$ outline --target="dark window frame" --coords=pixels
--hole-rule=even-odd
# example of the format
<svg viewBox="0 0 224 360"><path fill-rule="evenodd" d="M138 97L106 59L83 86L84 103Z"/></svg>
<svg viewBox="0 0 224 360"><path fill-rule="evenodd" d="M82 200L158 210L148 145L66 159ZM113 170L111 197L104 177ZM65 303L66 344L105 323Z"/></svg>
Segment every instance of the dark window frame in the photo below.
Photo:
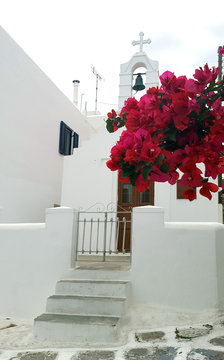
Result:
<svg viewBox="0 0 224 360"><path fill-rule="evenodd" d="M75 132L67 125L62 121L60 123L59 148L59 152L60 154L65 156L72 155L73 153L73 148L78 148L79 140L79 135Z"/></svg>

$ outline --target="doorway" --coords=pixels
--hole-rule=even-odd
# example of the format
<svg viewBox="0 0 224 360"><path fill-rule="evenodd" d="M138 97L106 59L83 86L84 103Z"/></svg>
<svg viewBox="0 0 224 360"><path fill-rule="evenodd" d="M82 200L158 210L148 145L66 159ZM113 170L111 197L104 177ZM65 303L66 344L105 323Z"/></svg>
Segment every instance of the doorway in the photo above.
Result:
<svg viewBox="0 0 224 360"><path fill-rule="evenodd" d="M125 238L122 237L123 231L124 223L121 222L121 227L118 238L118 251L130 252L131 248L131 218L132 208L137 206L154 205L154 182L150 182L149 188L143 193L139 193L136 188L136 187L131 185L127 183L123 183L118 180L118 196L117 215L120 220L124 218L127 220L126 225Z"/></svg>

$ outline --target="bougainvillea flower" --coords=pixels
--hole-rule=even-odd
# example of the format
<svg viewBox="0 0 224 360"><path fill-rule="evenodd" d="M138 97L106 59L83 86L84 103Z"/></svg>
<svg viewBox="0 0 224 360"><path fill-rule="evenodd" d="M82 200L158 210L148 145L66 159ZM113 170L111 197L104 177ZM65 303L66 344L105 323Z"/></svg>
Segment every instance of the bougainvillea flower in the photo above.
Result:
<svg viewBox="0 0 224 360"><path fill-rule="evenodd" d="M174 123L176 128L181 131L182 131L189 127L188 126L190 121L189 117L188 117L183 114L184 115L173 115L173 117Z"/></svg>
<svg viewBox="0 0 224 360"><path fill-rule="evenodd" d="M138 155L137 157L137 153L136 150L132 149L128 149L126 152L124 159L124 161L129 163L131 165L136 162Z"/></svg>
<svg viewBox="0 0 224 360"><path fill-rule="evenodd" d="M201 175L202 171L195 166L193 166L188 168L189 167L183 168L185 167L180 167L180 170L185 173L181 176L180 184L183 186L191 186L192 188L196 187L201 186L202 181L202 177Z"/></svg>
<svg viewBox="0 0 224 360"><path fill-rule="evenodd" d="M195 112L198 116L199 114L199 113L201 110L201 106L197 103L197 99L195 98L191 99L189 99L189 115L191 112Z"/></svg>
<svg viewBox="0 0 224 360"><path fill-rule="evenodd" d="M193 79L188 79L185 84L185 91L193 94L194 93L199 92L197 93L201 92L201 88L200 84L199 84Z"/></svg>
<svg viewBox="0 0 224 360"><path fill-rule="evenodd" d="M110 113L109 111L108 115L107 113L108 118L117 117L117 114L115 110L113 108Z"/></svg>
<svg viewBox="0 0 224 360"><path fill-rule="evenodd" d="M112 160L117 161L115 162L119 162L121 160L123 153L124 155L125 150L123 146L119 144L115 145L111 150L111 156Z"/></svg>
<svg viewBox="0 0 224 360"><path fill-rule="evenodd" d="M176 79L176 77L173 72L167 71L165 71L160 77L160 79L162 86L164 90L168 90L170 89L172 84Z"/></svg>
<svg viewBox="0 0 224 360"><path fill-rule="evenodd" d="M147 91L148 96L150 94L158 95L160 90L159 89L158 87L151 87L153 88L149 88Z"/></svg>
<svg viewBox="0 0 224 360"><path fill-rule="evenodd" d="M190 201L192 201L196 199L196 190L194 189L187 189L189 190L185 190L183 194L185 198L189 200Z"/></svg>
<svg viewBox="0 0 224 360"><path fill-rule="evenodd" d="M124 178L122 175L122 171L120 170L119 169L118 175L119 181L125 183L130 183L130 178L128 177Z"/></svg>
<svg viewBox="0 0 224 360"><path fill-rule="evenodd" d="M133 109L137 110L139 109L138 105L138 101L134 98L128 98L125 102L125 104L123 108L122 109L122 113L127 112L128 112Z"/></svg>
<svg viewBox="0 0 224 360"><path fill-rule="evenodd" d="M202 179L201 175L193 172L189 173L187 173L183 174L182 179L181 177L180 183L182 186L186 186L197 187L201 185Z"/></svg>
<svg viewBox="0 0 224 360"><path fill-rule="evenodd" d="M212 192L217 192L219 188L216 184L208 182L204 183L203 184L199 192L200 192L201 195L207 197L210 201L212 197L211 191Z"/></svg>
<svg viewBox="0 0 224 360"><path fill-rule="evenodd" d="M157 95L159 94L150 93L147 93L147 95L142 96L139 102L139 108L143 111L149 113L155 110L159 109L160 100L159 99Z"/></svg>
<svg viewBox="0 0 224 360"><path fill-rule="evenodd" d="M219 48L218 53L220 54L224 54L224 44L223 46Z"/></svg>
<svg viewBox="0 0 224 360"><path fill-rule="evenodd" d="M165 182L169 180L169 174L167 173L162 172L157 166L154 166L152 172L150 174L150 178L152 181Z"/></svg>
<svg viewBox="0 0 224 360"><path fill-rule="evenodd" d="M139 192L145 192L149 186L150 182L149 178L148 180L147 178L147 182L144 178L142 174L141 174L137 177L136 182L136 188L138 191Z"/></svg>
<svg viewBox="0 0 224 360"><path fill-rule="evenodd" d="M205 176L207 177L211 177L214 179L216 179L217 175L222 174L224 171L224 157L219 158L218 155L217 155L213 153L213 154L210 155L210 157L206 158L204 164L205 162Z"/></svg>
<svg viewBox="0 0 224 360"><path fill-rule="evenodd" d="M107 167L112 171L115 171L120 169L120 165L116 162L112 160L108 160L106 163Z"/></svg>
<svg viewBox="0 0 224 360"><path fill-rule="evenodd" d="M168 183L172 185L176 184L176 183L179 178L179 173L176 171L169 171L168 175L169 177L168 182L170 182Z"/></svg>
<svg viewBox="0 0 224 360"><path fill-rule="evenodd" d="M185 115L189 112L188 103L188 95L184 92L180 92L172 95L172 101L173 109L176 114Z"/></svg>
<svg viewBox="0 0 224 360"><path fill-rule="evenodd" d="M205 64L204 69L200 68L195 70L195 74L193 75L195 79L196 80L191 79L187 80L185 86L185 90L189 92L195 93L195 92L199 93L203 92L203 91L210 82L214 81L217 77L219 72L219 68L217 68L209 69L208 64Z"/></svg>
<svg viewBox="0 0 224 360"><path fill-rule="evenodd" d="M212 81L213 81L217 78L219 71L219 69L217 68L209 69L207 62L204 67L204 69L200 68L195 70L195 74L193 75L197 82L201 87L201 91L203 91L206 86Z"/></svg>
<svg viewBox="0 0 224 360"><path fill-rule="evenodd" d="M154 162L158 157L160 153L160 151L159 147L155 145L152 141L145 141L141 149L139 160L141 161L150 162Z"/></svg>
<svg viewBox="0 0 224 360"><path fill-rule="evenodd" d="M134 109L132 109L127 113L126 118L127 116L126 127L129 131L137 131L140 127L141 126L140 117L141 115L139 111Z"/></svg>

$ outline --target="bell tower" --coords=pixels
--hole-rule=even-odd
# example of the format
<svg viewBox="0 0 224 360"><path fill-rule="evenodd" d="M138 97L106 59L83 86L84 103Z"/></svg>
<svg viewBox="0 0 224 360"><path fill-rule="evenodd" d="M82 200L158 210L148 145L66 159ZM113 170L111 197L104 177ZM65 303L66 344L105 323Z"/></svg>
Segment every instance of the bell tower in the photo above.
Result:
<svg viewBox="0 0 224 360"><path fill-rule="evenodd" d="M128 62L120 65L120 77L119 92L118 107L120 111L124 105L124 101L128 98L133 96L133 91L132 87L133 79L133 75L136 70L141 67L145 68L146 81L145 84L145 92L149 87L158 86L159 84L159 66L158 61L153 60L149 59L147 55L143 50L143 44L151 44L151 39L143 40L144 33L140 31L139 37L140 35L140 40L132 42L132 46L139 45L139 51L136 52Z"/></svg>

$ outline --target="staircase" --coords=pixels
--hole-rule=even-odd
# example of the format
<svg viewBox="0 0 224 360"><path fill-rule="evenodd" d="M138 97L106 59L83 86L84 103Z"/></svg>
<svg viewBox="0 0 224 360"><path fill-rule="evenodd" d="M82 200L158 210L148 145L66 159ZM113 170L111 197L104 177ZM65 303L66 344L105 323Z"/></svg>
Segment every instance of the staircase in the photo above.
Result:
<svg viewBox="0 0 224 360"><path fill-rule="evenodd" d="M50 296L47 300L46 313L39 316L34 320L34 336L36 341L52 344L74 345L116 345L121 343L121 335L122 325L127 315L129 284L129 271L124 271L116 270L115 262L112 271L110 264L108 269L106 264L100 267L96 263L92 264L88 263L88 266L81 266L69 272L65 278L57 282L56 287L55 295Z"/></svg>

